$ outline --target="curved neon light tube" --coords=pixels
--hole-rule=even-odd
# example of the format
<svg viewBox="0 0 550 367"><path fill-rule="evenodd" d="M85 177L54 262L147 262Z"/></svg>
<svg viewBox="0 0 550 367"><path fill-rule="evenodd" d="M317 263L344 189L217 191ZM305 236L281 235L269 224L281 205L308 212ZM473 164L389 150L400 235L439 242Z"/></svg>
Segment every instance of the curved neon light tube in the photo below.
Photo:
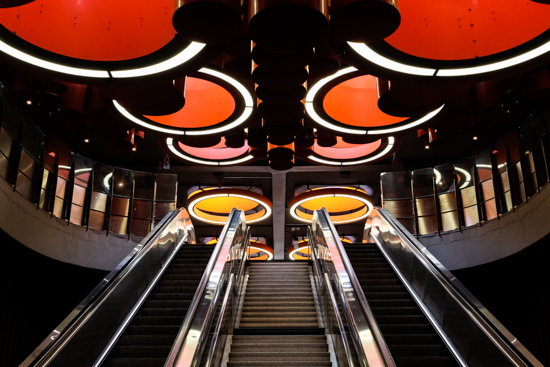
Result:
<svg viewBox="0 0 550 367"><path fill-rule="evenodd" d="M446 69L445 68L437 69L417 67L400 63L385 57L377 53L365 44L359 43L348 42L348 45L357 53L364 58L380 66L390 70L413 75L426 76L438 76L445 77L466 76L492 72L521 64L540 56L550 51L550 41L534 49L517 56L512 57L508 59L493 63L473 67Z"/></svg>
<svg viewBox="0 0 550 367"><path fill-rule="evenodd" d="M439 113L445 105L442 105L437 109L427 114L421 118L417 120L410 122L405 125L379 130L368 130L367 133L369 135L373 135L393 133L400 131L406 130L420 125L429 120Z"/></svg>
<svg viewBox="0 0 550 367"><path fill-rule="evenodd" d="M155 74L169 70L187 62L198 54L206 45L206 44L195 42L190 42L192 43L179 53L171 58L163 61L156 64L140 68L124 70L111 71L111 75L115 78L127 78L138 77Z"/></svg>
<svg viewBox="0 0 550 367"><path fill-rule="evenodd" d="M305 108L309 116L315 121L326 128L344 133L363 135L367 131L358 129L341 127L333 124L325 120L319 116L315 110L313 103L317 95L321 88L331 81L337 78L350 73L357 71L357 69L353 67L348 67L340 70L336 73L320 80L311 87L308 92L305 99Z"/></svg>
<svg viewBox="0 0 550 367"><path fill-rule="evenodd" d="M455 167L455 170L463 174L465 178L465 180L464 184L459 187L459 189L462 189L469 185L472 179L471 174L467 171L461 168L457 167Z"/></svg>
<svg viewBox="0 0 550 367"><path fill-rule="evenodd" d="M241 115L232 122L224 126L215 128L195 130L190 130L188 131L161 127L154 125L131 114L115 100L112 101L116 109L125 117L131 121L143 127L163 133L173 135L182 135L197 136L215 134L229 130L239 126L245 122L251 115L253 111L253 98L250 92L240 83L235 79L228 76L220 72L206 68L201 68L198 72L210 75L223 80L232 85L242 96L245 102L245 107ZM229 165L233 163L225 163Z"/></svg>
<svg viewBox="0 0 550 367"><path fill-rule="evenodd" d="M240 195L218 194L211 194L213 195L204 196L197 199L191 201L188 205L188 211L192 216L201 221L206 222L213 224L223 224L226 222L218 222L206 219L199 216L194 212L194 208L200 201L217 197L239 197L248 199L255 202L263 207L266 213L260 218L253 220L247 220L247 223L254 223L263 220L267 218L271 215L271 208L267 205L261 201L257 200L254 198Z"/></svg>
<svg viewBox="0 0 550 367"><path fill-rule="evenodd" d="M195 158L191 156L185 154L177 150L174 146L173 142L173 138L167 138L166 143L169 150L175 155L183 159L194 163L213 166L224 165L229 165L242 163L254 158L250 154L244 157L237 159L229 161L222 161L224 162L216 161L211 161Z"/></svg>
<svg viewBox="0 0 550 367"><path fill-rule="evenodd" d="M351 161L341 161L339 162L335 161L331 161L320 158L313 155L309 155L308 158L319 163L330 165L353 165L367 163L380 158L384 156L392 150L395 143L395 138L391 136L388 139L388 144L385 149L381 152L371 157L359 160Z"/></svg>
<svg viewBox="0 0 550 367"><path fill-rule="evenodd" d="M437 70L432 68L427 68L411 66L406 64L400 63L393 60L387 58L377 53L373 50L363 43L347 42L350 47L358 54L364 58L380 66L390 70L413 75L428 76L434 76Z"/></svg>
<svg viewBox="0 0 550 367"><path fill-rule="evenodd" d="M1 51L21 61L49 70L65 74L94 78L109 78L109 73L105 70L98 70L78 68L52 62L41 59L23 52L9 45L2 41L0 41L0 51Z"/></svg>

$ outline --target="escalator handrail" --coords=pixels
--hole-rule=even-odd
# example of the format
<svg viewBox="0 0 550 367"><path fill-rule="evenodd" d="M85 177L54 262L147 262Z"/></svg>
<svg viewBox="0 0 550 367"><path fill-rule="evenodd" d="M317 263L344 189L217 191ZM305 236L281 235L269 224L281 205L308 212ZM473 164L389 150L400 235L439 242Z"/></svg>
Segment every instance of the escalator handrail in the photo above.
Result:
<svg viewBox="0 0 550 367"><path fill-rule="evenodd" d="M322 207L321 211L316 209L312 223L321 226L323 234L331 237L347 275L367 322L366 329L361 332L366 333L370 333L374 340L368 345L366 351L364 345L360 340L354 340L354 344L361 347L366 358L366 362L368 366L378 366L395 367L395 364L380 330L364 294L361 286L358 280L337 232L326 209ZM360 320L361 318L347 316L348 310L345 306L344 309L348 320ZM351 333L352 337L356 339L359 333ZM331 256L333 263L335 256ZM355 328L356 325L349 325ZM340 276L337 272L335 276Z"/></svg>
<svg viewBox="0 0 550 367"><path fill-rule="evenodd" d="M525 361L536 367L545 367L527 349L523 344L508 331L464 286L446 267L442 264L415 238L405 229L401 223L397 220L386 210L379 208L374 208L369 217L377 214L384 219L422 264L442 285L446 290L469 315L472 319L494 344L504 354L517 366L526 366ZM367 220L365 227L367 226L369 221Z"/></svg>
<svg viewBox="0 0 550 367"><path fill-rule="evenodd" d="M213 301L216 301L219 295L220 288L225 280L223 268L227 259L229 251L235 240L234 236L239 226L245 225L244 212L233 208L225 225L195 293L193 299L167 359L164 366L167 367L179 366L177 367L191 366L196 360L197 351L201 350L205 347L201 343L204 338L202 333L203 327L198 327L199 335L195 332L191 336L189 335L192 330L192 324L196 322L195 317L199 310L202 312L207 312L209 317L213 317L211 310ZM208 305L200 305L202 299L204 298L207 285L216 289L215 290ZM219 277L215 285L209 283L210 279L213 274L214 270L219 271ZM186 348L188 338L194 339L191 347ZM204 326L209 321L205 319L199 322ZM223 246L229 241L231 241L229 246Z"/></svg>
<svg viewBox="0 0 550 367"><path fill-rule="evenodd" d="M148 235L108 274L101 281L41 343L18 367L23 367L34 366L41 362L48 355L55 354L56 350L62 348L63 344L63 339L69 334L74 334L87 319L87 315L93 312L101 303L103 296L109 293L109 289L115 287L122 273L130 271L140 258L142 258L158 239L168 225L174 220L181 215L186 215L186 209L180 208L168 213ZM189 222L188 227L186 227L181 242L185 241L191 237L191 241L194 241L193 225Z"/></svg>
<svg viewBox="0 0 550 367"><path fill-rule="evenodd" d="M250 243L249 239L250 229L248 226L244 238L247 243L246 246L242 246L239 270L237 271L230 270L230 277L220 310L218 320L214 329L212 341L204 367L210 367L214 358L214 355L220 333L224 319L230 295L237 293L241 284L241 278L244 274L244 270L246 267L246 259L248 255L247 249ZM213 308L216 309L217 305L213 304Z"/></svg>

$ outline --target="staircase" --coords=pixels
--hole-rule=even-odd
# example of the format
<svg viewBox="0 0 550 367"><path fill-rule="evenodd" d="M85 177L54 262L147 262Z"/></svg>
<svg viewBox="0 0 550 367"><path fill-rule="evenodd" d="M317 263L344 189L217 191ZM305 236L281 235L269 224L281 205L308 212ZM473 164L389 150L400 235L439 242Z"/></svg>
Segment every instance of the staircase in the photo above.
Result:
<svg viewBox="0 0 550 367"><path fill-rule="evenodd" d="M397 367L454 367L459 365L430 323L400 280L376 245L361 243L344 246L360 284L394 360Z"/></svg>
<svg viewBox="0 0 550 367"><path fill-rule="evenodd" d="M276 367L308 366L327 367L332 366L324 329L320 328L310 279L310 265L306 262L266 262L252 261L249 270L249 274L240 322L238 328L234 329L234 334L229 355L228 367L247 366Z"/></svg>
<svg viewBox="0 0 550 367"><path fill-rule="evenodd" d="M204 271L215 246L203 245L183 245L172 261L109 354L101 366L108 367L163 367L179 329L183 321Z"/></svg>

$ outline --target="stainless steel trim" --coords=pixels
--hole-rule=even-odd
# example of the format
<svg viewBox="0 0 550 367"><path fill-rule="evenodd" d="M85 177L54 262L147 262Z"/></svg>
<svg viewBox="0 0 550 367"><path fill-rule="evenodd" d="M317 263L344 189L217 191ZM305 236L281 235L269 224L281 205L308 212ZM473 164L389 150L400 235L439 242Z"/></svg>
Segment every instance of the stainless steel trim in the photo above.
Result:
<svg viewBox="0 0 550 367"><path fill-rule="evenodd" d="M239 269L233 269L233 251L237 249L244 250L248 236L248 232L243 211L233 209L225 226L209 263L205 271L182 326L164 367L172 367L197 366L200 361L207 337L208 332L212 324L220 297L223 293L222 289L228 278L232 279L235 271L241 271L242 261L245 257L246 252L239 257L241 263ZM227 296L232 293L232 289L227 286L225 290ZM219 322L223 322L224 318L220 317ZM226 300L223 307L228 305ZM241 240L240 244L235 242Z"/></svg>
<svg viewBox="0 0 550 367"><path fill-rule="evenodd" d="M184 209L180 209L168 213L154 229L111 271L47 337L19 366L22 367L44 365L48 364L58 353L72 336L77 333L80 328L94 311L98 307L109 292L118 282L123 275L127 273L133 268L135 263L147 252L158 239L168 225L176 218L187 212ZM182 239L182 242L189 237L189 233L194 230L192 224L188 221L188 228L184 229L186 237ZM194 240L194 234L190 237Z"/></svg>
<svg viewBox="0 0 550 367"><path fill-rule="evenodd" d="M342 319L340 314L335 296L332 287L328 286L327 289L336 318L339 330L341 335L346 335L346 333ZM343 337L342 341L346 354L349 367L353 367L355 366L353 362L351 350L348 343L347 339ZM325 284L330 284L330 280L327 273L324 273Z"/></svg>
<svg viewBox="0 0 550 367"><path fill-rule="evenodd" d="M309 236L314 267L316 275L315 280L317 287L323 291L326 287L329 292L334 294L332 289L331 276L326 277L320 276L326 281L322 282L318 277L319 272L327 275L331 272L338 296L343 306L343 312L346 317L355 349L358 354L361 365L370 367L381 366L395 367L394 362L366 301L360 285L350 264L337 233L326 210L322 209L315 211ZM346 345L345 334L342 334L342 342ZM332 305L338 309L338 305Z"/></svg>
<svg viewBox="0 0 550 367"><path fill-rule="evenodd" d="M398 236L402 243L418 260L425 268L441 285L471 319L502 354L515 366L529 366L544 367L541 363L475 298L430 252L405 230L403 226L386 211L382 209L374 209L365 225L364 234L364 241L372 237L395 269L399 268L393 261L387 250L382 244L373 229L378 228L382 225L387 225L394 235ZM433 316L430 316L431 321L446 340L450 339L435 320ZM415 287L408 285L417 300L421 298L416 292ZM463 357L456 347L452 347L453 352L461 355L460 359L465 363ZM398 272L402 278L406 278L399 270ZM432 314L428 310L427 315ZM405 284L410 283L405 280ZM421 305L425 302L419 302Z"/></svg>

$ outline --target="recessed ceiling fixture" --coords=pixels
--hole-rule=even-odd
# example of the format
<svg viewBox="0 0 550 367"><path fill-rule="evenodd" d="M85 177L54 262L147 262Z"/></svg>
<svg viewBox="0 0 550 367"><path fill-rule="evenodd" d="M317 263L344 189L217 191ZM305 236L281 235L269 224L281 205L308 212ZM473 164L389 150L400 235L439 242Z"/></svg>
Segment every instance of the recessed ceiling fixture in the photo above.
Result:
<svg viewBox="0 0 550 367"><path fill-rule="evenodd" d="M255 192L241 189L229 188L211 188L199 190L188 196L188 205L187 209L190 214L197 219L212 224L224 225L232 209L236 208L244 211L247 223L254 223L268 218L272 212L272 205L271 201L262 195Z"/></svg>
<svg viewBox="0 0 550 367"><path fill-rule="evenodd" d="M290 209L290 214L296 219L303 222L310 223L313 218L314 211L322 208L326 208L334 224L339 224L355 222L366 218L373 207L373 202L371 197L363 190L351 187L326 187L324 188L318 188L307 191L294 197L289 203Z"/></svg>
<svg viewBox="0 0 550 367"><path fill-rule="evenodd" d="M311 250L308 239L305 239L300 241L299 241L296 247L292 246L287 250L288 258L291 260L310 260ZM347 243L352 243L349 239L341 237L340 238L341 241Z"/></svg>

